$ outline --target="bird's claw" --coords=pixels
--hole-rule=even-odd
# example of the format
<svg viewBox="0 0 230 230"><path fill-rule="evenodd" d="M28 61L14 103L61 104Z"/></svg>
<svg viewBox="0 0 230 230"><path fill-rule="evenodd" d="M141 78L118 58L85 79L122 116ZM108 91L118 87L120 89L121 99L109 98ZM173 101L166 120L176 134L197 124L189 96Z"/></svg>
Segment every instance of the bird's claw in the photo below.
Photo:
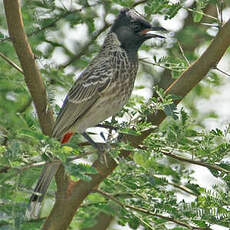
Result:
<svg viewBox="0 0 230 230"><path fill-rule="evenodd" d="M106 167L108 167L107 154L111 147L110 146L108 143L97 143L97 147L98 151L99 155L98 153L100 161L106 165Z"/></svg>

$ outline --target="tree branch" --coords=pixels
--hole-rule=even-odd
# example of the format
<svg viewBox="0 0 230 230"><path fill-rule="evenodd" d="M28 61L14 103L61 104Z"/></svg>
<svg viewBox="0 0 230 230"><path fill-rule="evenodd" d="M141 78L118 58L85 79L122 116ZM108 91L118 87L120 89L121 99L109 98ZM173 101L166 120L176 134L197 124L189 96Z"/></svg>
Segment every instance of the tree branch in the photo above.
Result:
<svg viewBox="0 0 230 230"><path fill-rule="evenodd" d="M96 40L98 36L102 33L110 26L112 25L110 24L105 22L104 26L95 33L97 34L93 34L95 35L90 39L90 41L85 44L81 49L77 55L76 55L71 59L64 64L59 67L61 68L65 68L71 64L75 61L77 60L88 51L90 45ZM148 0L141 0L139 1L138 1L131 6L131 8L133 8L137 6L138 5L145 3ZM92 7L91 5L90 7Z"/></svg>
<svg viewBox="0 0 230 230"><path fill-rule="evenodd" d="M1 57L9 64L18 71L23 74L24 74L22 69L7 57L3 54L0 52L0 57Z"/></svg>
<svg viewBox="0 0 230 230"><path fill-rule="evenodd" d="M169 152L163 151L161 151L161 153L170 157L176 159L180 161L187 162L193 164L199 165L207 168L216 170L229 174L230 172L229 170L223 168L216 165L209 164L201 161L197 161L190 159L186 158L173 154Z"/></svg>
<svg viewBox="0 0 230 230"><path fill-rule="evenodd" d="M229 77L230 77L230 74L220 69L216 66L215 69L221 73Z"/></svg>
<svg viewBox="0 0 230 230"><path fill-rule="evenodd" d="M83 201L92 190L99 186L100 183L116 168L117 164L108 153L106 155L107 160L106 164L99 159L94 162L93 166L99 172L96 174L90 175L91 179L89 182L80 180L76 182L70 182L68 186L68 181L64 172L60 173L58 177L57 183L60 188L57 192L56 200L53 208L43 227L43 230L63 230L67 229L76 211L80 206ZM224 54L227 49L230 45L230 19L222 28L206 50L197 61L188 68L166 91L167 94L174 94L181 97L174 103L178 104L189 91L203 79L211 68L215 67L218 62ZM140 145L145 138L152 132L152 128L143 132L138 136L124 135L123 141L127 141L134 146ZM156 114L152 114L148 119L154 125L158 125L163 121L166 115L161 111ZM122 149L121 154L122 157L127 157L130 152L123 150ZM65 181L65 187L61 186L61 182Z"/></svg>
<svg viewBox="0 0 230 230"><path fill-rule="evenodd" d="M67 11L62 14L58 16L54 20L43 27L42 27L27 34L27 38L28 37L35 35L36 35L42 31L52 27L55 26L58 21L72 14L74 14L78 12L80 12L84 9L87 8L94 7L99 4L101 3L96 3L94 4L85 6L79 9L78 9ZM9 41L10 41L10 37L6 37L2 39L0 39L0 42Z"/></svg>
<svg viewBox="0 0 230 230"><path fill-rule="evenodd" d="M149 0L140 0L134 3L132 3L134 4L130 7L133 8L139 5L147 2Z"/></svg>
<svg viewBox="0 0 230 230"><path fill-rule="evenodd" d="M103 190L96 189L95 192L96 192L111 200L112 200L120 206L126 209L130 209L139 212L141 212L145 214L160 218L174 223L192 230L193 229L202 229L207 230L207 228L198 228L194 226L192 226L188 224L183 221L183 222L177 219L170 217L161 215L150 211L145 209L141 208L126 204L124 204L120 201L111 195L107 193L102 191Z"/></svg>
<svg viewBox="0 0 230 230"><path fill-rule="evenodd" d="M33 31L27 34L28 37L35 35L41 32L42 31L52 27L56 25L58 21L70 15L81 11L83 9L75 9L77 10L69 11L68 11L60 15L55 19L51 22L43 27L38 29L38 30Z"/></svg>
<svg viewBox="0 0 230 230"><path fill-rule="evenodd" d="M109 214L102 212L100 212L96 218L96 222L97 221L95 225L91 227L84 229L85 230L106 230L107 228L111 223L114 219L114 217ZM168 184L173 186L182 191L194 196L197 196L197 194L193 193L191 190L186 187L182 185L178 185L174 183L167 181ZM136 198L135 197L133 194L129 193L118 193L114 194L111 194L109 195L115 198L120 197ZM166 179L156 175L153 176L160 179ZM97 193L97 190L96 191Z"/></svg>
<svg viewBox="0 0 230 230"><path fill-rule="evenodd" d="M197 196L197 194L196 194L186 187L182 185L179 185L175 183L169 182L167 179L167 183L172 186L180 190L182 190L182 191L194 196ZM160 176L156 175L155 175L153 176L160 179L165 179Z"/></svg>
<svg viewBox="0 0 230 230"><path fill-rule="evenodd" d="M95 33L89 41L84 45L83 46L79 52L78 54L77 54L64 64L59 67L61 68L65 68L70 65L75 61L77 60L88 51L90 45L94 43L93 42L97 39L99 35L105 31L110 25L111 24L105 23L103 27Z"/></svg>
<svg viewBox="0 0 230 230"><path fill-rule="evenodd" d="M10 37L22 67L24 73L25 81L30 92L34 103L40 124L42 130L45 135L51 135L51 132L54 121L53 118L53 114L51 108L49 108L47 96L45 87L42 80L39 70L35 62L34 56L33 54L26 35L24 30L24 26L20 9L19 0L4 0L4 5L5 11L8 27Z"/></svg>
<svg viewBox="0 0 230 230"><path fill-rule="evenodd" d="M43 161L42 162L30 163L24 166L20 167L5 166L0 169L0 173L7 173L9 169L10 170L24 171L26 170L33 167L37 167L45 165L47 162Z"/></svg>

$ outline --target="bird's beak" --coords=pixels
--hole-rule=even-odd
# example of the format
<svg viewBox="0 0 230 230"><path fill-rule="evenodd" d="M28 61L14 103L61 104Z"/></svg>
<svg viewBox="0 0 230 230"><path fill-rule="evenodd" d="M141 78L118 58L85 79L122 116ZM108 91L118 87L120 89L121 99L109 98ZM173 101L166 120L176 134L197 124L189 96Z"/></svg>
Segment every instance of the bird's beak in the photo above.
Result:
<svg viewBox="0 0 230 230"><path fill-rule="evenodd" d="M167 32L167 30L162 27L156 26L158 27L153 27L145 29L139 33L142 35L147 39L153 38L156 37L161 38L165 38L164 36L156 34L155 32L158 31Z"/></svg>

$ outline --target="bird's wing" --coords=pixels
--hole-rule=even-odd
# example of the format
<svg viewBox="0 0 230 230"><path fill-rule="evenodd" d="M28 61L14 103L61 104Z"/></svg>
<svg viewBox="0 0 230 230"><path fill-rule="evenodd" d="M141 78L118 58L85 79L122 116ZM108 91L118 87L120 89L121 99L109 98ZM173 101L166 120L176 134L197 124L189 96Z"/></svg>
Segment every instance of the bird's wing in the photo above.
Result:
<svg viewBox="0 0 230 230"><path fill-rule="evenodd" d="M112 65L109 58L105 58L93 64L88 66L86 70L82 73L76 81L66 97L60 112L55 123L52 136L59 139L72 127L79 117L83 115L96 101L99 97L99 93L106 89L109 85L111 81L114 74L113 71Z"/></svg>

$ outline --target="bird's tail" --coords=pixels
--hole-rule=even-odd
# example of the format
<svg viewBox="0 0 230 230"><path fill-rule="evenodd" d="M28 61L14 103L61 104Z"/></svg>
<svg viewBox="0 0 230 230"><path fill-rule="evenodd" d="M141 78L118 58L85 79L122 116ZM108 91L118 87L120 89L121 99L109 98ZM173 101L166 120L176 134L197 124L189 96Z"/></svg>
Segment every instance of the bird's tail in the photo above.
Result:
<svg viewBox="0 0 230 230"><path fill-rule="evenodd" d="M31 197L30 198L29 205L26 212L26 217L29 219L35 219L39 218L40 208L41 210L41 204L47 191L52 179L55 175L60 165L60 161L56 160L57 161L53 161L45 165L41 173L40 177L38 181Z"/></svg>

